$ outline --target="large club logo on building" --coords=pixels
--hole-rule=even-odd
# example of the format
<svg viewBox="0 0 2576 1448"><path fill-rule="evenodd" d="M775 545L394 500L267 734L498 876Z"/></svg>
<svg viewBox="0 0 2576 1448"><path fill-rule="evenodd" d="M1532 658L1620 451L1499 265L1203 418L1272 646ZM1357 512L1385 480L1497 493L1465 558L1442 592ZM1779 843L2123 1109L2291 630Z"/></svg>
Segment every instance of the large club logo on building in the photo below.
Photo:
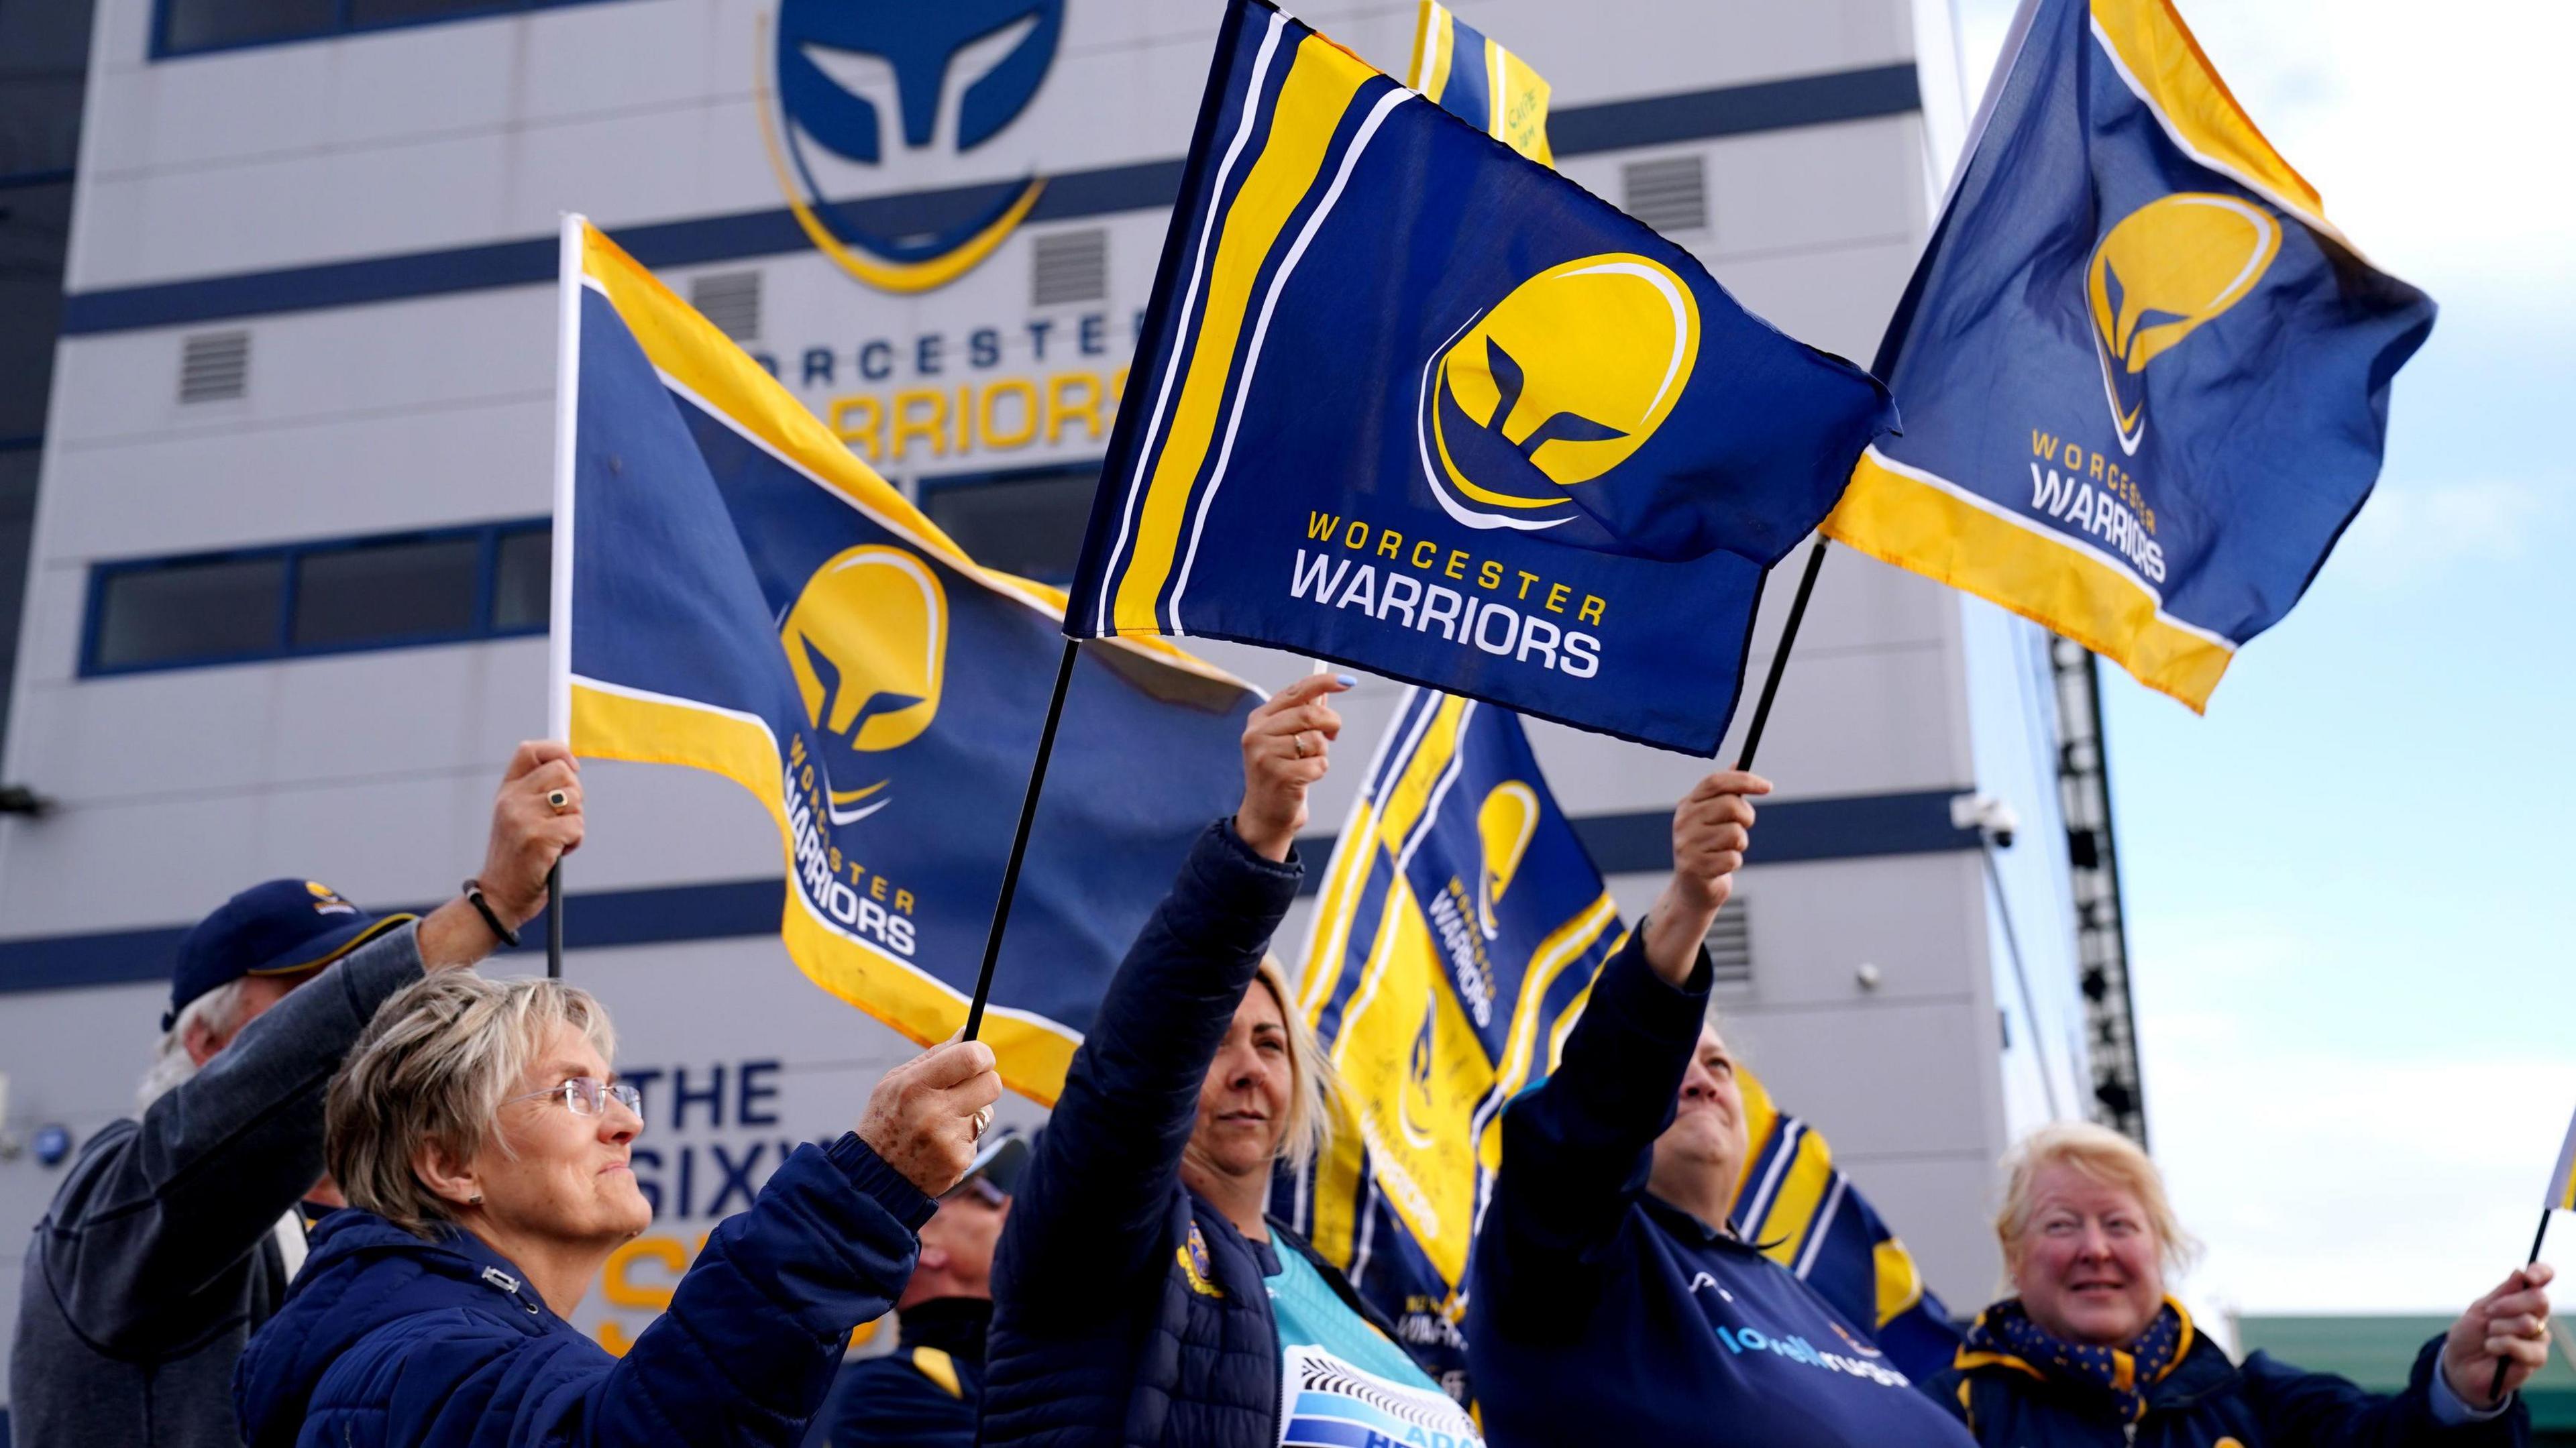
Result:
<svg viewBox="0 0 2576 1448"><path fill-rule="evenodd" d="M2278 221L2259 207L2232 196L2182 192L2160 198L2122 218L2098 243L2087 268L2087 302L2111 411L2124 453L2135 454L2144 436L2147 366L2251 293L2276 257L2282 240Z"/></svg>
<svg viewBox="0 0 2576 1448"><path fill-rule="evenodd" d="M1650 439L1686 387L1696 359L1700 322L1692 293L1670 269L1641 255L1615 253L1579 258L1542 271L1472 319L1424 364L1420 403L1425 475L1444 511L1466 527L1533 531L1556 527L1581 513L1571 490L1609 475Z"/></svg>
<svg viewBox="0 0 2576 1448"><path fill-rule="evenodd" d="M1053 62L1061 36L1064 0L780 0L774 45L775 105L765 95L758 109L773 168L800 227L817 247L858 280L885 290L910 293L941 287L979 264L1027 217L1045 184L1036 173L988 185L932 185L897 209L848 197L886 189L881 174L898 152L970 154L1002 134L1028 107Z"/></svg>
<svg viewBox="0 0 2576 1448"><path fill-rule="evenodd" d="M835 825L865 819L891 802L889 773L883 755L915 740L930 726L938 710L944 674L947 614L943 586L927 562L905 549L867 544L838 553L811 577L781 623L781 640L809 722L822 740L817 755L824 776L828 812Z"/></svg>

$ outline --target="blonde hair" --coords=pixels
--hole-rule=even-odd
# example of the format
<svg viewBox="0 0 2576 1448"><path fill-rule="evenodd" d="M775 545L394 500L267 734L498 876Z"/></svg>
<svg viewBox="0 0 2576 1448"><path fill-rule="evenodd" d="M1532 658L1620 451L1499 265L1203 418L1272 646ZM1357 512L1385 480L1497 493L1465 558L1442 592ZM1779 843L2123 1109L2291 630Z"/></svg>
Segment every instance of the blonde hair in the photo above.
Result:
<svg viewBox="0 0 2576 1448"><path fill-rule="evenodd" d="M1291 1077L1286 1119L1276 1157L1296 1172L1303 1173L1328 1142L1331 1131L1332 1105L1339 1088L1335 1073L1303 1015L1295 1008L1284 968L1275 956L1265 956L1256 974L1255 984L1269 993L1279 1011L1288 1040Z"/></svg>
<svg viewBox="0 0 2576 1448"><path fill-rule="evenodd" d="M2034 1196L2038 1177L2047 1167L2063 1165L2097 1184L2125 1191L2136 1198L2157 1240L2160 1260L2168 1272L2180 1273L2196 1259L2201 1244L2181 1227L2164 1189L2160 1171L2140 1146L2122 1134L2090 1122L2055 1122L2029 1133L2004 1159L2007 1180L2004 1203L1995 1225L2009 1277L2016 1275L2023 1257L2021 1243L2038 1209Z"/></svg>
<svg viewBox="0 0 2576 1448"><path fill-rule="evenodd" d="M379 1009L327 1089L325 1132L326 1164L349 1201L429 1240L456 1222L453 1207L418 1178L413 1161L423 1144L435 1141L460 1161L471 1161L493 1140L500 1105L515 1092L558 1026L574 1028L606 1059L614 1057L614 1033L603 1007L587 992L547 979L490 980L465 970L441 971L398 992Z"/></svg>

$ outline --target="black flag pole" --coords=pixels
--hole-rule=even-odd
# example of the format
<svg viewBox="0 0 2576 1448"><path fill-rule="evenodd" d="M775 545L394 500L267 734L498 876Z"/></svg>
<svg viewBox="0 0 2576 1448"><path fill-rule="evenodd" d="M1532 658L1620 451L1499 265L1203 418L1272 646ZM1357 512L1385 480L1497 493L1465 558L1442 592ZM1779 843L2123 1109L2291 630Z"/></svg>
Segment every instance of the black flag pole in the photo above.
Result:
<svg viewBox="0 0 2576 1448"><path fill-rule="evenodd" d="M546 933L547 979L558 980L562 978L563 926L564 905L560 869L560 860L549 868L547 879Z"/></svg>
<svg viewBox="0 0 2576 1448"><path fill-rule="evenodd" d="M1829 540L1819 535L1810 551L1782 633L1778 642L1744 742L1734 768L1739 771L1749 771L1762 738L1794 643L1825 558Z"/></svg>
<svg viewBox="0 0 2576 1448"><path fill-rule="evenodd" d="M2525 1271L2539 1261L2551 1217L2551 1209L2544 1208L2526 1263ZM2495 1362L2489 1395L2490 1400L2501 1401L2509 1362L2500 1355Z"/></svg>
<svg viewBox="0 0 2576 1448"><path fill-rule="evenodd" d="M988 938L961 1038L970 1042L978 1038L1029 837L1075 665L1079 644L1069 636L1064 643L1059 667L990 926Z"/></svg>

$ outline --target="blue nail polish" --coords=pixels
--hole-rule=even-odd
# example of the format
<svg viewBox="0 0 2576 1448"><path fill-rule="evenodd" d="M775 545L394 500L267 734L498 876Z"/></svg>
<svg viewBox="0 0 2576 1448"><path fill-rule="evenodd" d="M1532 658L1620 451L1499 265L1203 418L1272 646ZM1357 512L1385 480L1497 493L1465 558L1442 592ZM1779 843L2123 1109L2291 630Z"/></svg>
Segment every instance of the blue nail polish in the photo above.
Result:
<svg viewBox="0 0 2576 1448"><path fill-rule="evenodd" d="M1355 677L1345 674L1336 676L1336 682L1345 687L1355 687L1356 683Z"/></svg>

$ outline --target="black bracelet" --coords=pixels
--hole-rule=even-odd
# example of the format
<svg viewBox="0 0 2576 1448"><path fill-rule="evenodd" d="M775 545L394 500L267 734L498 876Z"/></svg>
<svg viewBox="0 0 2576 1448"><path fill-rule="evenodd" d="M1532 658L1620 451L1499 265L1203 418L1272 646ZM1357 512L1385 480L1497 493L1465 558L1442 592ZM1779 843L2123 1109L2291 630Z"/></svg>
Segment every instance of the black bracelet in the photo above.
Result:
<svg viewBox="0 0 2576 1448"><path fill-rule="evenodd" d="M520 945L520 938L517 932L504 925L487 901L477 879L469 878L462 883L463 896L477 911L492 932L503 945L514 948Z"/></svg>

